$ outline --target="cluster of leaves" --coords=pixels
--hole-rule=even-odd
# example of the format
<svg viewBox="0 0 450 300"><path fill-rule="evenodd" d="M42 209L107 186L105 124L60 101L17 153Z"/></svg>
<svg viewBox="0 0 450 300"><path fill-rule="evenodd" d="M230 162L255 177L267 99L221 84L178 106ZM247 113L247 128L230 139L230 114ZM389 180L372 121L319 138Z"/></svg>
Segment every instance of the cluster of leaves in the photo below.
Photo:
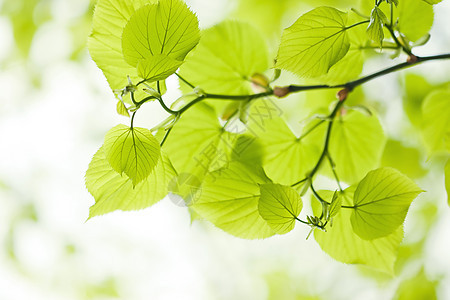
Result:
<svg viewBox="0 0 450 300"><path fill-rule="evenodd" d="M423 191L410 179L392 167L380 167L386 137L378 119L367 107L345 105L355 87L375 78L428 60L449 58L449 54L430 57L417 57L412 52L414 47L426 43L433 20L432 1L412 0L362 1L358 10L346 12L330 7L318 7L300 16L292 26L284 30L274 66L271 61L265 40L256 29L241 21L226 21L203 31L201 37L197 19L182 0L99 0L94 15L93 31L89 39L89 49L92 57L104 74L117 98L117 112L131 118L131 126L117 125L106 134L104 144L95 155L86 174L86 186L96 200L90 211L90 218L116 210L134 210L148 207L170 194L182 198L194 219L205 219L229 233L247 239L265 238L291 231L297 222L310 226L316 240L325 252L341 262L365 264L391 273L397 250L403 236L402 226L411 203ZM276 105L276 99L290 94L314 89L340 89L337 101L332 103L330 110L317 107L305 122L300 136L295 134L282 117L283 111ZM449 149L449 92L447 88L430 94L423 104L424 130L431 154L439 150ZM392 57L407 54L407 62L358 79L366 57L382 51L392 51ZM134 126L134 118L140 107L148 101L158 101L170 117L151 130ZM272 83L279 78L282 69L321 85L272 87ZM183 96L169 106L164 103L165 79L173 74L178 77ZM319 174L336 180L336 190L315 190L314 185ZM312 197L310 214L302 212L305 194Z"/></svg>

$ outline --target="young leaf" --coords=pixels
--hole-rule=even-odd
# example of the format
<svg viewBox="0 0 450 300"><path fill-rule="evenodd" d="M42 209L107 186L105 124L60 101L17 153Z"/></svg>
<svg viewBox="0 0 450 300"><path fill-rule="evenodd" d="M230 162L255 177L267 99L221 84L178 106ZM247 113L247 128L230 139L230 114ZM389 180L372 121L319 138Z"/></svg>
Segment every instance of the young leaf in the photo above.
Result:
<svg viewBox="0 0 450 300"><path fill-rule="evenodd" d="M276 68L284 69L303 77L316 77L327 73L331 66L332 66L345 56L350 46L346 30L347 14L331 7L319 7L303 15L290 27L284 30L277 57Z"/></svg>
<svg viewBox="0 0 450 300"><path fill-rule="evenodd" d="M396 260L398 248L403 238L403 232L402 228L398 228L395 232L385 237L373 240L366 240L362 239L352 230L352 226L350 220L351 210L342 208L339 214L334 217L332 227L328 226L326 232L316 229L314 232L314 238L323 250L333 258L344 263L365 265L393 275L394 264ZM342 205L352 205L351 201L355 187L351 187L341 193ZM320 214L321 208L317 201L313 199L312 204L315 214ZM317 191L321 196L328 200L332 195L333 191Z"/></svg>
<svg viewBox="0 0 450 300"><path fill-rule="evenodd" d="M156 165L160 156L160 147L158 142L148 129L135 127L133 128L120 124L111 129L105 136L104 149L107 159L113 169L121 175L123 171L132 181L134 186L143 180L152 172Z"/></svg>
<svg viewBox="0 0 450 300"><path fill-rule="evenodd" d="M183 77L188 79L191 83L211 93L237 95L247 94L251 92L249 79L253 74L265 72L269 66L269 61L267 47L264 40L256 29L245 23L234 21L226 21L202 32L202 36L201 40L197 46L188 56L186 62L180 69L180 73Z"/></svg>
<svg viewBox="0 0 450 300"><path fill-rule="evenodd" d="M398 0L386 0L388 4L389 2L389 4L392 3L396 6L398 6L399 2Z"/></svg>
<svg viewBox="0 0 450 300"><path fill-rule="evenodd" d="M135 186L127 176L118 174L111 166L108 161L103 147L101 147L94 156L86 173L86 187L95 199L95 203L90 209L89 218L111 212L115 210L121 210L125 211L142 209L151 206L163 198L167 195L167 186L169 182L176 174L167 156L163 152L158 161L154 171L145 179Z"/></svg>
<svg viewBox="0 0 450 300"><path fill-rule="evenodd" d="M351 221L354 232L363 239L370 240L386 236L392 233L403 223L412 200L416 198L422 191L416 184L407 177L394 169L385 167L369 172L367 175L358 185L355 192L353 202L354 209L351 217Z"/></svg>
<svg viewBox="0 0 450 300"><path fill-rule="evenodd" d="M92 58L103 72L112 90L122 89L128 84L127 75L129 75L134 83L138 81L135 69L125 62L122 52L122 33L124 28L134 11L143 5L158 2L155 0L131 0L127 1L115 0L98 0L93 17L93 23L92 32L88 39L88 48Z"/></svg>
<svg viewBox="0 0 450 300"><path fill-rule="evenodd" d="M128 111L123 102L119 100L118 101L116 105L116 110L118 114L124 116L128 117L130 116Z"/></svg>
<svg viewBox="0 0 450 300"><path fill-rule="evenodd" d="M435 90L428 95L422 104L422 133L429 155L441 151L446 151L446 145L450 136L450 90Z"/></svg>
<svg viewBox="0 0 450 300"><path fill-rule="evenodd" d="M132 66L136 67L139 61L148 59L152 56L159 54L163 54L177 60L182 61L186 55L198 42L200 37L197 18L189 9L182 0L160 0L157 5L145 5L134 13L123 30L122 41L122 49L125 60Z"/></svg>
<svg viewBox="0 0 450 300"><path fill-rule="evenodd" d="M158 55L152 56L146 59L140 60L137 66L138 74L141 78L145 79L148 82L159 81L164 80L171 75L180 67L183 62L172 58L168 56L159 54Z"/></svg>
<svg viewBox="0 0 450 300"><path fill-rule="evenodd" d="M370 170L378 166L383 150L385 142L385 137L384 132L376 116L368 116L358 111L350 111L338 118L333 126L329 146L329 152L336 166L335 169L341 180L351 184L358 181Z"/></svg>
<svg viewBox="0 0 450 300"><path fill-rule="evenodd" d="M303 205L302 201L298 193L291 187L270 183L268 184L261 185L260 190L260 196L258 208L259 212L262 217L277 234L284 234L294 229L296 220L302 209Z"/></svg>
<svg viewBox="0 0 450 300"><path fill-rule="evenodd" d="M375 6L372 11L371 14L370 19L370 23L367 29L367 33L370 39L377 43L381 47L384 39L384 35L383 30L384 25L387 21L387 17L385 15L378 6Z"/></svg>
<svg viewBox="0 0 450 300"><path fill-rule="evenodd" d="M342 197L341 193L337 192L334 192L332 200L330 204L329 214L329 218L332 218L338 214L341 209L342 203Z"/></svg>
<svg viewBox="0 0 450 300"><path fill-rule="evenodd" d="M427 4L420 0L406 0L400 2L398 9L399 16L398 21L398 27L401 33L405 35L410 41L414 42L418 40L429 32L433 24L434 16L433 7Z"/></svg>
<svg viewBox="0 0 450 300"><path fill-rule="evenodd" d="M274 231L260 215L258 209L258 205L260 194L260 190L259 185L270 182L261 170L257 168L250 168L238 162L234 162L227 167L208 174L205 179L201 188L200 196L191 206L199 215L223 230L235 236L248 239L259 239L268 237L273 235Z"/></svg>

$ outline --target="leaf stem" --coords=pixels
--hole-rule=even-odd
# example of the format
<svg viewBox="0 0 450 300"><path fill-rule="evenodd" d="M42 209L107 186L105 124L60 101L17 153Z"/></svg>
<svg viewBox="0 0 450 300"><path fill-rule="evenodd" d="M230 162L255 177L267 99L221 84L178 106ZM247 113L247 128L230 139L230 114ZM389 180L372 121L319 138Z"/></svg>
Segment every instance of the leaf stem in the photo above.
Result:
<svg viewBox="0 0 450 300"><path fill-rule="evenodd" d="M391 27L394 26L393 23L393 2L390 2L390 25Z"/></svg>
<svg viewBox="0 0 450 300"><path fill-rule="evenodd" d="M365 20L360 22L359 22L351 25L347 27L345 27L345 30L347 30L360 25L365 24L370 22L370 20Z"/></svg>
<svg viewBox="0 0 450 300"><path fill-rule="evenodd" d="M295 217L296 220L304 224L309 225L311 224L307 222L300 219L301 218Z"/></svg>
<svg viewBox="0 0 450 300"><path fill-rule="evenodd" d="M313 184L311 180L310 186L311 190L316 198L322 203L320 204L330 204L330 203L323 199L316 191L313 186Z"/></svg>
<svg viewBox="0 0 450 300"><path fill-rule="evenodd" d="M167 139L173 127L173 126L169 128L166 132L160 144L160 147L162 147Z"/></svg>
<svg viewBox="0 0 450 300"><path fill-rule="evenodd" d="M343 191L342 186L341 186L339 178L335 169L335 165L333 160L332 160L331 156L327 151L327 157L333 174L337 184L340 191L341 192Z"/></svg>
<svg viewBox="0 0 450 300"><path fill-rule="evenodd" d="M133 112L131 120L131 126L130 124L131 131L133 131L134 123L134 119L136 114L136 110L135 112Z"/></svg>
<svg viewBox="0 0 450 300"><path fill-rule="evenodd" d="M193 89L196 87L180 75L177 73L175 73L176 76L190 87Z"/></svg>
<svg viewBox="0 0 450 300"><path fill-rule="evenodd" d="M329 121L326 133L324 145L322 152L316 164L310 173L308 177L312 179L319 169L324 159L325 158L326 158L328 154L328 150L329 142L333 125L334 121L334 119L345 100L341 101L338 101L330 115L328 117Z"/></svg>
<svg viewBox="0 0 450 300"><path fill-rule="evenodd" d="M298 138L299 141L306 137L308 135L312 132L322 124L326 121L322 119L323 120L321 120L317 123L314 125L308 130Z"/></svg>
<svg viewBox="0 0 450 300"><path fill-rule="evenodd" d="M412 56L413 55L410 49L407 48L404 44L400 42L395 34L394 30L393 29L392 24L385 24L385 26L388 30L395 43L399 46L398 47L402 49L408 56Z"/></svg>
<svg viewBox="0 0 450 300"><path fill-rule="evenodd" d="M157 99L162 107L163 107L164 110L170 114L177 115L178 113L178 112L173 110L166 106L162 98L158 97Z"/></svg>
<svg viewBox="0 0 450 300"><path fill-rule="evenodd" d="M301 180L291 185L291 187L294 187L308 180L308 177L306 177Z"/></svg>

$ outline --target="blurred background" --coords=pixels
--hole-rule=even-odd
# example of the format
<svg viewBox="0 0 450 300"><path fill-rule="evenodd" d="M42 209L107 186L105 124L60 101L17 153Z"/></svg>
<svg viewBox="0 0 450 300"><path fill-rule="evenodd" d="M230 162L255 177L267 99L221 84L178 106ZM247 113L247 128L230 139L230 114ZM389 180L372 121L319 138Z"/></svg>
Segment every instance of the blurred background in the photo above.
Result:
<svg viewBox="0 0 450 300"><path fill-rule="evenodd" d="M390 277L363 267L347 265L335 261L322 251L312 238L305 241L309 229L299 225L291 234L260 241L248 241L235 238L208 224L200 222L191 223L188 211L165 199L151 208L136 212L116 212L87 221L89 207L95 202L84 187L84 174L93 155L102 143L104 134L117 123L128 121L115 112L115 100L102 73L90 59L86 46L95 0L0 0L0 300L44 299L367 299L450 299L450 214L444 187L443 158L427 158L408 118L402 109L415 99L419 101L434 85L439 85L450 79L450 62L435 62L372 82L364 87L365 96L382 112L384 129L394 138L387 151L405 153L403 160L385 156L386 164L397 163L402 171L414 178L426 192L414 201L406 220L405 237L396 266L397 277ZM281 29L289 26L304 12L320 5L332 5L343 10L353 6L355 1L241 0L192 0L186 1L197 14L202 28L207 28L228 17L244 19L261 30L274 52L281 35ZM445 53L450 49L450 2L445 0L435 8L435 20L429 44L417 50L418 55ZM149 104L145 109L145 117L140 118L141 125L150 127L163 119L164 113L157 105ZM392 61L376 59L366 64L364 74ZM177 98L177 81L169 81L170 98ZM290 107L296 104L287 102L281 106ZM408 86L408 93L398 85ZM386 87L381 93L379 85Z"/></svg>

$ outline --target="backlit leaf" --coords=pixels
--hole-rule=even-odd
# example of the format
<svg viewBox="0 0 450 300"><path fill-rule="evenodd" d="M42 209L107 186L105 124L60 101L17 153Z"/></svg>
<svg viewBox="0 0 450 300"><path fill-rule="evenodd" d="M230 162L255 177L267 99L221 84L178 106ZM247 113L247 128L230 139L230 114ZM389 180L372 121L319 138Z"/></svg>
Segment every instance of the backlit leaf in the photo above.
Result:
<svg viewBox="0 0 450 300"><path fill-rule="evenodd" d="M414 182L404 175L392 168L385 167L369 172L367 175L358 185L355 192L353 201L354 209L351 218L353 229L361 238L369 240L386 236L392 233L403 223L411 203L422 191Z"/></svg>
<svg viewBox="0 0 450 300"><path fill-rule="evenodd" d="M346 30L347 18L347 14L331 7L319 7L303 15L290 27L284 30L277 58L276 67L290 71L300 76L309 77L315 77L327 73L331 66L332 66L345 56L350 46Z"/></svg>
<svg viewBox="0 0 450 300"><path fill-rule="evenodd" d="M316 229L314 232L314 238L323 250L332 257L337 260L345 263L354 264L360 264L368 266L390 274L393 274L398 249L403 237L403 230L400 226L394 233L382 238L371 240L365 240L360 238L353 230L350 220L351 210L342 207L339 214L334 217L332 227L327 226L327 232ZM351 187L342 192L342 205L352 205L353 193L356 187ZM320 204L316 200L312 200L313 207L315 214L320 214L321 210ZM333 191L318 191L320 195L326 199L331 199Z"/></svg>
<svg viewBox="0 0 450 300"><path fill-rule="evenodd" d="M195 173L197 177L202 177L201 174L221 168L224 164L228 162L229 153L234 145L229 138L229 133L224 131L213 108L208 105L200 103L191 108L183 114L179 121L175 124L168 138L163 147L164 151L169 155L174 166L178 173L188 172L189 173Z"/></svg>
<svg viewBox="0 0 450 300"><path fill-rule="evenodd" d="M333 196L332 200L330 204L329 213L329 217L331 218L337 215L341 209L342 203L342 197L341 193L337 192L335 192Z"/></svg>
<svg viewBox="0 0 450 300"><path fill-rule="evenodd" d="M143 78L148 82L159 81L163 80L174 73L180 67L183 62L172 58L165 55L156 55L150 57L146 59L140 60L137 67L139 77Z"/></svg>
<svg viewBox="0 0 450 300"><path fill-rule="evenodd" d="M370 23L367 29L367 33L370 39L371 39L381 46L384 39L384 34L383 29L384 25L387 21L387 18L383 12L377 7L379 6L375 6L372 11L371 14L370 19Z"/></svg>
<svg viewBox="0 0 450 300"><path fill-rule="evenodd" d="M125 60L132 66L136 67L139 61L148 59L153 55L163 54L177 60L182 61L186 55L198 42L200 37L197 18L189 9L182 0L160 0L158 4L146 5L137 10L132 16L124 28L122 38L122 49Z"/></svg>
<svg viewBox="0 0 450 300"><path fill-rule="evenodd" d="M290 187L272 183L261 185L260 192L261 193L258 206L259 212L262 217L277 234L284 234L294 229L296 220L302 209L303 205L302 201L297 191Z"/></svg>
<svg viewBox="0 0 450 300"><path fill-rule="evenodd" d="M128 84L127 77L128 74L134 83L139 81L134 67L131 67L124 59L122 51L122 33L124 28L134 12L142 6L146 4L155 3L157 0L131 0L127 1L115 0L98 0L93 17L93 23L92 32L88 39L88 46L90 54L92 58L103 72L112 90L122 89Z"/></svg>
<svg viewBox="0 0 450 300"><path fill-rule="evenodd" d="M134 186L146 178L153 170L157 164L160 154L160 147L158 142L148 129L135 127L133 128L120 124L110 130L105 137L104 149L108 161L113 169L120 174L125 173L132 180Z"/></svg>
<svg viewBox="0 0 450 300"><path fill-rule="evenodd" d="M398 21L398 27L401 33L405 35L410 41L414 42L418 40L429 32L433 24L434 18L433 6L427 5L423 0L407 0L405 1L401 1L398 7L398 12L399 16Z"/></svg>
<svg viewBox="0 0 450 300"><path fill-rule="evenodd" d="M442 151L447 151L446 146L450 137L450 90L436 90L432 92L427 96L422 104L422 133L429 155Z"/></svg>
<svg viewBox="0 0 450 300"><path fill-rule="evenodd" d="M438 280L434 281L427 277L425 272L422 268L418 274L401 282L397 290L393 300L420 300L424 299L431 300L438 300Z"/></svg>
<svg viewBox="0 0 450 300"><path fill-rule="evenodd" d="M383 150L385 142L385 138L383 130L376 116L375 115L369 116L358 111L348 111L346 114L336 119L333 125L329 147L329 152L336 166L335 169L340 179L351 184L358 181L370 170L378 166Z"/></svg>
<svg viewBox="0 0 450 300"><path fill-rule="evenodd" d="M238 162L234 162L227 167L208 174L205 179L201 187L200 196L191 206L199 215L223 230L235 236L248 239L259 239L271 236L275 233L273 230L261 216L258 210L258 204L260 196L260 185L269 182L262 171L255 168L250 168Z"/></svg>
<svg viewBox="0 0 450 300"><path fill-rule="evenodd" d="M269 68L269 60L267 51L267 47L264 40L256 29L245 23L234 21L226 21L202 32L202 37L196 48L187 56L186 61L180 69L180 74L194 85L200 87L210 93L227 94L236 95L247 94L251 92L249 78L256 73L261 73Z"/></svg>
<svg viewBox="0 0 450 300"><path fill-rule="evenodd" d="M95 216L102 215L117 210L129 211L142 209L151 206L163 198L167 195L167 186L170 180L175 176L175 172L167 156L163 152L158 161L154 171L144 180L134 186L130 178L125 175L121 175L112 168L107 159L104 151L104 147L101 147L94 156L86 173L86 187L95 199L95 204L90 208L89 219Z"/></svg>
<svg viewBox="0 0 450 300"><path fill-rule="evenodd" d="M260 142L264 150L263 166L267 176L275 182L286 185L290 185L304 178L307 172L313 168L320 154L320 150L317 145L307 138L299 138L293 133L284 120L279 115L280 110L271 100L259 100L254 102L252 106L248 123L249 132Z"/></svg>
<svg viewBox="0 0 450 300"><path fill-rule="evenodd" d="M128 117L130 116L128 111L126 107L122 101L118 100L116 107L116 110L118 114L124 116Z"/></svg>
<svg viewBox="0 0 450 300"><path fill-rule="evenodd" d="M392 140L388 140L385 146L381 162L381 166L386 166L392 167L398 170L404 174L412 178L417 178L422 176L426 174L427 170L423 168L421 164L426 160L423 158L421 153L418 149L411 147L407 147L398 141Z"/></svg>
<svg viewBox="0 0 450 300"><path fill-rule="evenodd" d="M347 31L350 47L346 55L329 69L327 73L316 78L317 83L323 84L324 83L331 85L342 84L342 83L357 79L360 74L361 74L365 57L367 51L371 51L373 49L367 49L367 35L365 26L358 26ZM347 23L354 24L360 21L360 17L354 14L350 14Z"/></svg>

